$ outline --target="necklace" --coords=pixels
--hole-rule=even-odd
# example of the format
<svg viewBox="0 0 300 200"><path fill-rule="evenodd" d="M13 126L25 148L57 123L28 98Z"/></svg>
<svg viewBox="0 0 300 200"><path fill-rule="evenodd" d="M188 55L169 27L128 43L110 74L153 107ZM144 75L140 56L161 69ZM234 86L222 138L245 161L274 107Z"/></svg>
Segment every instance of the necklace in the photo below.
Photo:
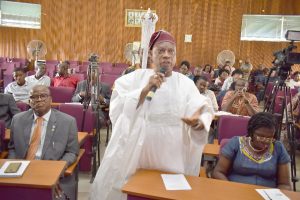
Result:
<svg viewBox="0 0 300 200"><path fill-rule="evenodd" d="M261 152L265 150L266 149L259 150L255 148L251 145L251 141L249 138L248 143L249 145L254 152Z"/></svg>

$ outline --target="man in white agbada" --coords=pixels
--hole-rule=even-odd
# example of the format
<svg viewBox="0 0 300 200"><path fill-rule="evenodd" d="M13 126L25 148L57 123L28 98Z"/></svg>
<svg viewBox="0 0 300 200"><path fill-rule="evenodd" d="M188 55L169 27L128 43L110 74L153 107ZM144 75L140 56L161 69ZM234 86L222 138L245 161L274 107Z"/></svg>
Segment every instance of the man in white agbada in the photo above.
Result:
<svg viewBox="0 0 300 200"><path fill-rule="evenodd" d="M162 31L158 31L153 34L150 41L149 48L150 56L154 66L154 69L139 69L116 80L110 104L110 116L113 126L112 136L103 158L102 162L93 183L91 193L90 199L95 200L115 200L126 199L126 195L121 192L121 188L136 171L138 168L151 169L155 169L167 172L181 173L191 175L198 176L200 170L200 166L202 151L204 146L207 142L208 133L212 118L212 111L209 107L207 98L201 95L191 79L185 76L172 70L176 62L176 51L175 40L168 32ZM158 87L150 102L146 97L152 87ZM164 68L165 73L161 73L161 68Z"/></svg>

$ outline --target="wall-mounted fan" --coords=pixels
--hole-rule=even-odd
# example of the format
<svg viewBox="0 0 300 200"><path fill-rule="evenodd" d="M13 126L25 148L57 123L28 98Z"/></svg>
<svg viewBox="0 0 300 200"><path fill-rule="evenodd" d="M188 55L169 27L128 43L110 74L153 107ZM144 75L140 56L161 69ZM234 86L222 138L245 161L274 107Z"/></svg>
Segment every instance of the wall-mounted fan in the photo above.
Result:
<svg viewBox="0 0 300 200"><path fill-rule="evenodd" d="M234 65L235 61L235 56L233 52L229 50L224 50L220 52L217 57L217 64L220 65L224 66L225 64L230 66L231 68Z"/></svg>
<svg viewBox="0 0 300 200"><path fill-rule="evenodd" d="M140 42L135 42L131 43L127 43L124 50L124 55L127 61L131 62L133 66L134 65L137 63L140 63L140 58L139 54Z"/></svg>
<svg viewBox="0 0 300 200"><path fill-rule="evenodd" d="M31 59L39 60L41 59L45 59L45 56L47 52L47 50L46 46L44 42L39 40L33 40L29 42L27 46L27 51Z"/></svg>

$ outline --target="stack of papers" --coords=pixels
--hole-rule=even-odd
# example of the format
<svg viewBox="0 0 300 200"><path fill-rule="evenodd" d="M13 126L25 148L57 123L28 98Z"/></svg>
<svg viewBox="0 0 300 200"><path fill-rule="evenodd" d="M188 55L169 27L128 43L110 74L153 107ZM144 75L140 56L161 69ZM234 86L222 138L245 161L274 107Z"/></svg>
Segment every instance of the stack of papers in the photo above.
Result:
<svg viewBox="0 0 300 200"><path fill-rule="evenodd" d="M257 192L266 200L289 200L289 198L278 189L256 189Z"/></svg>
<svg viewBox="0 0 300 200"><path fill-rule="evenodd" d="M183 174L161 174L166 190L190 190L192 189L188 182Z"/></svg>
<svg viewBox="0 0 300 200"><path fill-rule="evenodd" d="M22 176L24 172L28 166L30 162L31 161L7 161L1 166L0 173L0 177L18 177ZM10 164L12 164L13 163L21 163L21 164L17 171L13 173L10 173L6 171L6 170Z"/></svg>

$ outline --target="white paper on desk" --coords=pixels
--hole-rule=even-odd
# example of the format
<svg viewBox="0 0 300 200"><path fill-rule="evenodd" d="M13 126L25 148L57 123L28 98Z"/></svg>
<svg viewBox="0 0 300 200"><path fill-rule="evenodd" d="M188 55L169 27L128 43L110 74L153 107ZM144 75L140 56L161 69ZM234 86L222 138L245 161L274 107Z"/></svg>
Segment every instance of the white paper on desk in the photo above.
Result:
<svg viewBox="0 0 300 200"><path fill-rule="evenodd" d="M28 166L30 162L31 161L22 161L18 160L20 161L5 161L5 162L2 166L0 170L0 177L18 177L22 176L24 172ZM12 163L22 163L17 172L15 173L6 173L4 172L9 165L10 164Z"/></svg>
<svg viewBox="0 0 300 200"><path fill-rule="evenodd" d="M257 192L266 200L289 200L289 198L278 189L256 189Z"/></svg>
<svg viewBox="0 0 300 200"><path fill-rule="evenodd" d="M188 182L183 174L161 174L161 176L163 180L166 190L190 190L192 189Z"/></svg>

